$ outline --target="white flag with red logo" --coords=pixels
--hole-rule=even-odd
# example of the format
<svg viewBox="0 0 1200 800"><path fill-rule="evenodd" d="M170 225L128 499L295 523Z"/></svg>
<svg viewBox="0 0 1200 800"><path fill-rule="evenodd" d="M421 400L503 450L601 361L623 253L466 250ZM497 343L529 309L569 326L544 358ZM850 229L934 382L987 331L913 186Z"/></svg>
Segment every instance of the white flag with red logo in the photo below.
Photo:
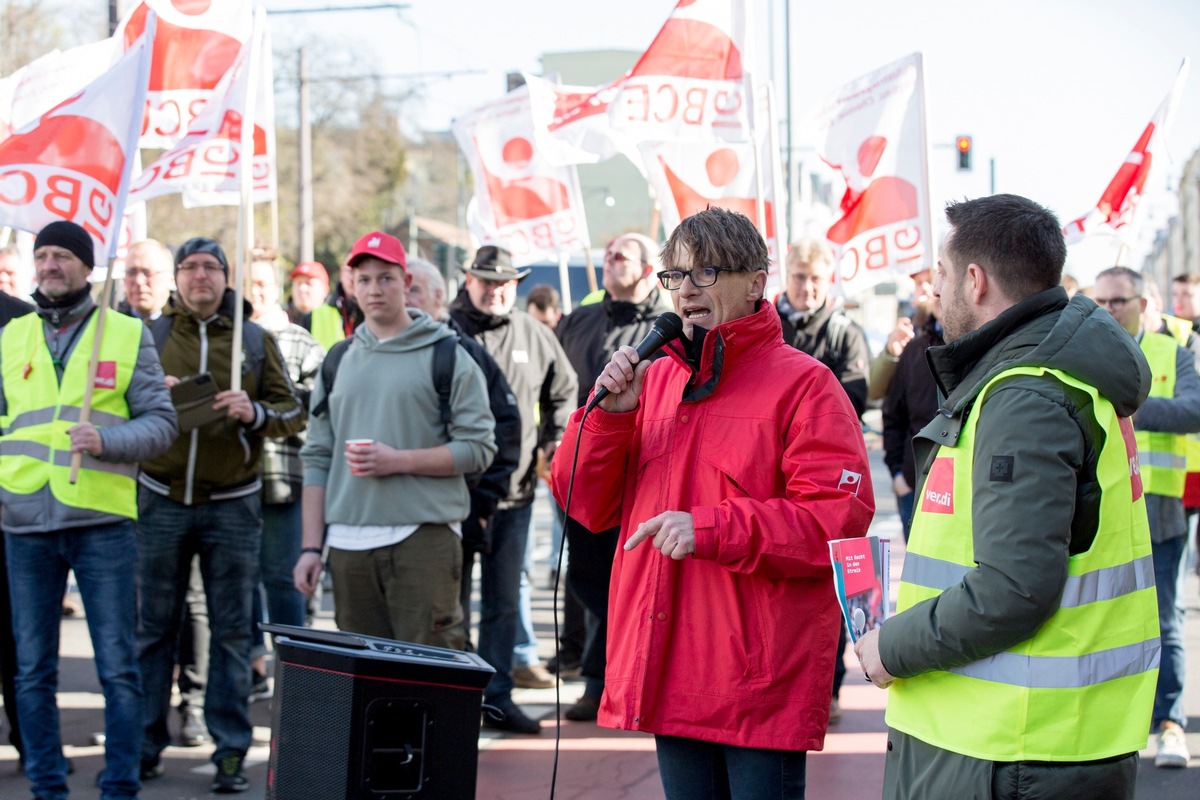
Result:
<svg viewBox="0 0 1200 800"><path fill-rule="evenodd" d="M252 30L251 3L246 0L141 0L127 13L114 36L127 47L142 34L149 11L157 12L158 22L140 146L146 148L167 148L179 141L187 132L192 119L199 114L215 88L237 58L242 47L250 38Z"/></svg>
<svg viewBox="0 0 1200 800"><path fill-rule="evenodd" d="M40 57L0 81L0 141L13 131L24 127L101 76L120 56L123 49L118 47L117 39L112 38L72 48L65 51L55 50Z"/></svg>
<svg viewBox="0 0 1200 800"><path fill-rule="evenodd" d="M535 136L528 87L522 86L497 100L455 120L453 129L457 140L470 165L474 179L477 214L473 215L472 233L482 243L494 243L511 251L514 264L520 265L557 257L559 253L583 250L590 246L577 172L574 167L553 166L534 145Z"/></svg>
<svg viewBox="0 0 1200 800"><path fill-rule="evenodd" d="M1163 143L1173 115L1173 111L1186 80L1189 63L1185 58L1168 94L1103 193L1097 205L1086 214L1064 226L1064 235L1068 244L1076 244L1093 232L1115 233L1128 240L1137 207L1153 165L1156 151L1165 156Z"/></svg>
<svg viewBox="0 0 1200 800"><path fill-rule="evenodd" d="M897 274L910 274L931 265L934 253L929 205L928 152L925 121L923 63L921 53L914 53L846 84L825 101L813 118L822 159L842 174L847 186L840 205L841 215L826 234L841 259L839 275L845 294L853 295Z"/></svg>
<svg viewBox="0 0 1200 800"><path fill-rule="evenodd" d="M760 232L767 243L772 264L777 265L787 241L781 225L779 198L781 177L775 150L765 133L772 129L765 87L757 104L759 120L757 127L759 156L756 162L753 142L725 142L669 141L645 142L640 145L642 168L658 199L664 227L668 236L681 220L711 206L736 211L757 222ZM757 197L763 196L760 219ZM762 173L761 181L756 166Z"/></svg>
<svg viewBox="0 0 1200 800"><path fill-rule="evenodd" d="M633 69L611 84L589 91L573 87L569 95L558 95L545 133L570 145L547 152L558 163L592 163L622 152L631 156L642 142L719 140L745 143L750 137L750 88L748 32L745 0L681 0Z"/></svg>
<svg viewBox="0 0 1200 800"><path fill-rule="evenodd" d="M172 193L182 193L184 206L238 205L240 201L240 174L243 161L241 150L241 128L249 91L255 91L252 170L254 202L269 202L276 193L274 98L270 40L263 13L263 22L239 55L233 66L224 76L199 114L192 120L186 136L143 170L131 185L129 200L131 204Z"/></svg>
<svg viewBox="0 0 1200 800"><path fill-rule="evenodd" d="M93 238L97 260L116 253L117 230L123 212L132 160L137 151L140 111L145 101L151 51L147 37L140 38L110 70L27 126L17 129L0 144L0 225L35 232L59 218L73 221L88 231ZM154 16L147 19L146 30L153 34Z"/></svg>

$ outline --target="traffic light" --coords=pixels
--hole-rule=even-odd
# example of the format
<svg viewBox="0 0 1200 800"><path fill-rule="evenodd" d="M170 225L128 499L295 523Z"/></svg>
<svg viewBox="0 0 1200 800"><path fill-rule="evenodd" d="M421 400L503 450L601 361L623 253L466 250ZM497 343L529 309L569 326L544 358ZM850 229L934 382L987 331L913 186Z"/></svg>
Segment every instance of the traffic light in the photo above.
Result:
<svg viewBox="0 0 1200 800"><path fill-rule="evenodd" d="M972 167L972 138L969 136L961 135L956 138L956 146L958 153L958 171L970 171Z"/></svg>

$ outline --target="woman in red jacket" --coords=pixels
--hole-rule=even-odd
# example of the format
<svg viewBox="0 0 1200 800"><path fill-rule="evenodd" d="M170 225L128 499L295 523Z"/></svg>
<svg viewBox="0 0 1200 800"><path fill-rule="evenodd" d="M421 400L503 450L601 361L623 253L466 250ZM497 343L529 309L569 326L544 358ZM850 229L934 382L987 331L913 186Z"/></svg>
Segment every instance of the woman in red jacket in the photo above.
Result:
<svg viewBox="0 0 1200 800"><path fill-rule="evenodd" d="M874 510L867 457L856 415L838 381L825 366L784 343L777 311L763 299L768 258L765 244L748 218L713 207L684 220L665 245L659 276L684 324L684 338L668 345L668 358L640 363L633 347L620 348L595 384L612 392L590 414L574 413L553 466L552 485L560 504L566 502L577 437L583 427L570 516L592 531L621 526L620 543L611 579L607 676L598 722L609 727L654 732L666 798L803 798L806 751L823 747L840 614L835 600L827 541L865 534Z"/></svg>

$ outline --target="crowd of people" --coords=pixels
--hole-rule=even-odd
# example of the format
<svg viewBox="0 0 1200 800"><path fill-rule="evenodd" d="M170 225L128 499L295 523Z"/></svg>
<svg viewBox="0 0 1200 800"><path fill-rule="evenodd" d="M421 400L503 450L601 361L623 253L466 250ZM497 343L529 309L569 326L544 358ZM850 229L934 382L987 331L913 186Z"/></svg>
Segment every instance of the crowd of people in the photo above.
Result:
<svg viewBox="0 0 1200 800"><path fill-rule="evenodd" d="M442 272L381 230L360 237L332 280L320 262L302 262L284 276L272 251L256 250L240 309L228 258L217 240L198 236L174 248L150 239L130 246L116 308L100 313L89 276L96 263L89 234L71 221L48 224L33 242L37 287L27 304L13 283L0 283L0 559L0 673L10 736L37 799L62 800L69 792L56 706L58 634L69 570L82 594L105 701L105 767L96 780L103 799L137 797L141 783L163 775L165 747L212 745L214 793L244 792L250 701L271 694L267 647L257 622L309 625L328 570L336 625L346 631L479 653L496 671L484 692L483 727L536 736L542 724L513 701L514 687L553 687L562 676L581 675L584 689L564 716L653 734L667 798L804 797L806 757L839 719L847 633L833 588L828 541L866 534L876 507L861 420L870 403L882 404L884 455L908 545L897 613L853 646L868 680L889 690L885 796L895 798L1019 797L1027 783L1068 797L1129 798L1148 729L1157 736L1157 766L1186 767L1182 583L1200 499L1200 275L1181 275L1172 286L1173 317L1146 276L1115 266L1069 298L1060 225L1050 212L1025 198L1002 195L952 204L937 267L914 275L912 304L876 357L835 291L836 254L822 239L792 242L783 266L784 291L769 296L767 246L746 216L713 207L684 220L663 245L632 232L606 245L601 289L564 315L553 287L535 287L519 309L518 286L529 275L497 244L478 248L454 297ZM556 547L565 547L565 619L557 659L542 662L532 622L534 496L540 479L551 486ZM652 354L637 348L666 310L677 314L681 332ZM0 281L16 269L19 253L0 250ZM472 631L470 605L478 560L480 620Z"/></svg>

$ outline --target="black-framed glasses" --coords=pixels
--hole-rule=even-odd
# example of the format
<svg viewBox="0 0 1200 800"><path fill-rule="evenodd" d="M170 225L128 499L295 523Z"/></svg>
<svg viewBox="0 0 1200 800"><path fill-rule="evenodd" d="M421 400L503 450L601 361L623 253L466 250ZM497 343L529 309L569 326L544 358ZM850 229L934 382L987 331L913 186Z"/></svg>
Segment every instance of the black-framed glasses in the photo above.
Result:
<svg viewBox="0 0 1200 800"><path fill-rule="evenodd" d="M1129 297L1118 297L1106 299L1095 298L1096 305L1117 310L1122 308L1128 303L1140 299L1140 296L1131 296Z"/></svg>
<svg viewBox="0 0 1200 800"><path fill-rule="evenodd" d="M666 290L675 291L680 289L686 277L690 277L694 286L698 288L703 288L714 285L720 272L741 272L740 268L723 266L707 266L705 267L698 267L691 270L665 270L656 274L661 284Z"/></svg>

